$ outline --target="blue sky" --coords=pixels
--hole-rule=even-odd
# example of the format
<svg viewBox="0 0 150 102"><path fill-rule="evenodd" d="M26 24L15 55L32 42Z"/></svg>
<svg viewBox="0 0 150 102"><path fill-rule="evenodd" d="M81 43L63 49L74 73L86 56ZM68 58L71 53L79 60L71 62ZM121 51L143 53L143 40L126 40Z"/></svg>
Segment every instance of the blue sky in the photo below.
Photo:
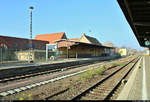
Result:
<svg viewBox="0 0 150 102"><path fill-rule="evenodd" d="M110 41L115 44L113 45L120 46L124 46L134 48L141 50L142 49L139 44L131 29L124 16L117 2L117 0L1 0L0 5L0 35L18 37L25 38L29 38L30 17L30 13L29 8L31 5L34 6L33 15L33 38L38 34L52 33L61 32L65 32L68 38L81 38L79 37L83 34L81 33L86 33L88 35L96 38L102 43L107 42L105 41ZM91 30L91 32L88 31Z"/></svg>

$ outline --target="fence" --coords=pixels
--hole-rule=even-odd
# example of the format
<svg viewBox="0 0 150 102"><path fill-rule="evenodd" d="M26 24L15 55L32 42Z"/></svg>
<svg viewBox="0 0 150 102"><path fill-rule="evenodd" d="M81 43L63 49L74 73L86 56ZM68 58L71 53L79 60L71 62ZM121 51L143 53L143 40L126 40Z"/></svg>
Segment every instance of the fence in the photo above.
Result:
<svg viewBox="0 0 150 102"><path fill-rule="evenodd" d="M32 55L32 60L40 62L38 61L46 61L46 51L44 50L37 50L35 49L31 51L32 50L22 50L12 49L8 49L0 48L0 63L6 63L21 62L25 62L29 61L29 56ZM48 51L48 55L50 59L50 56L56 56L56 51Z"/></svg>
<svg viewBox="0 0 150 102"><path fill-rule="evenodd" d="M1 48L0 51L0 60L1 62L12 61L17 61L17 56L16 53L17 55L17 50L13 49L9 50Z"/></svg>

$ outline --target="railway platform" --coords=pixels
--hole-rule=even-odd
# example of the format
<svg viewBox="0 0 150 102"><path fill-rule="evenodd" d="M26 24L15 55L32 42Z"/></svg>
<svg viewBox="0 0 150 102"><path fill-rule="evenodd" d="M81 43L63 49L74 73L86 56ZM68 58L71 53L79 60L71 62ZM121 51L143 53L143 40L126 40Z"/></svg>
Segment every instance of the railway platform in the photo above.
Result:
<svg viewBox="0 0 150 102"><path fill-rule="evenodd" d="M9 64L0 64L0 70L10 69L28 67L36 66L47 65L57 64L70 62L74 62L81 61L79 62L83 61L81 62L85 61L96 60L101 60L114 59L114 57L100 57L96 58L76 58L78 59L74 58L65 59L53 61L42 62L34 63L28 64L30 63L23 63Z"/></svg>
<svg viewBox="0 0 150 102"><path fill-rule="evenodd" d="M135 67L135 68L132 73L130 77L125 85L123 89L118 96L119 97L115 100L150 100L150 79L149 81L150 77L150 56L143 56L140 60Z"/></svg>

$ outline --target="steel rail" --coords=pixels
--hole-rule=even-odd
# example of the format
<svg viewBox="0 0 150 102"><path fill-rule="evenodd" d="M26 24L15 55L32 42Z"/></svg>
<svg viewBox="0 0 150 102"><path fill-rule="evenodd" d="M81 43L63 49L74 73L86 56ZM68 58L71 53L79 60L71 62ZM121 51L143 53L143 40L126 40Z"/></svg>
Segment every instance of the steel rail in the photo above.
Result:
<svg viewBox="0 0 150 102"><path fill-rule="evenodd" d="M109 100L109 99L111 96L120 85L123 79L125 79L127 76L131 71L137 63L138 62L140 58L138 58L138 59L134 64L128 71L121 79L117 84L110 92L104 99L105 100Z"/></svg>
<svg viewBox="0 0 150 102"><path fill-rule="evenodd" d="M79 99L83 96L91 91L91 90L96 88L96 87L104 82L110 78L115 74L118 72L131 63L138 58L135 58L129 62L125 65L123 66L119 69L111 74L105 78L101 80L89 88L85 90L79 94L73 97L71 100L75 100ZM107 96L106 95L106 100L107 98L108 97L111 95L109 95ZM135 65L135 64L134 63L134 65ZM111 94L111 93L110 92L110 94Z"/></svg>
<svg viewBox="0 0 150 102"><path fill-rule="evenodd" d="M41 75L52 73L56 72L63 71L71 69L80 67L90 65L92 63L92 64L101 63L99 62L104 63L106 62L96 61L94 62L85 63L80 65L76 65L68 67L63 68L51 69L47 71L44 71L35 73L22 75L18 75L11 77L0 79L0 83L2 83L10 81L22 79L36 76Z"/></svg>
<svg viewBox="0 0 150 102"><path fill-rule="evenodd" d="M21 86L17 88L13 88L13 87L8 90L4 91L3 90L0 94L0 97L3 97L8 95L13 94L17 92L23 91L27 89L30 89L34 87L46 84L50 82L52 82L63 79L64 78L65 78L78 74L82 73L88 70L87 68L86 70L79 71L79 72L71 73L58 77L53 78L55 79L46 79L42 81L33 83L23 86Z"/></svg>
<svg viewBox="0 0 150 102"><path fill-rule="evenodd" d="M55 70L54 67L51 69L45 71L37 72L32 72L34 73L31 72L26 74L20 75L16 75L9 77L4 78L0 78L0 83L2 83L15 80L23 79L32 77L40 75L48 74L56 72L63 71L71 69L80 67L85 66L92 64L103 63L107 62L105 61L94 61L96 62L92 61L91 62L87 62L82 64L72 65L74 66L64 67L66 66L59 68L57 68L57 65ZM111 66L110 68L112 68ZM44 69L44 66L43 67Z"/></svg>

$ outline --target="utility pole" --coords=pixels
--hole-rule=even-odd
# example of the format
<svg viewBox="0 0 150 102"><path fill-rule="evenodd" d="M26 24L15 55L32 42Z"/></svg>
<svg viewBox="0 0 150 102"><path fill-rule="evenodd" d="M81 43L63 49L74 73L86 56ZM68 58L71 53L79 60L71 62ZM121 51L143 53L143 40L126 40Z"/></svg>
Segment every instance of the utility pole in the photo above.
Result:
<svg viewBox="0 0 150 102"><path fill-rule="evenodd" d="M32 56L32 48L33 50L32 41L32 10L34 9L31 5L29 9L30 9L30 42L29 40L30 46L30 50L29 59L29 63L33 63Z"/></svg>

